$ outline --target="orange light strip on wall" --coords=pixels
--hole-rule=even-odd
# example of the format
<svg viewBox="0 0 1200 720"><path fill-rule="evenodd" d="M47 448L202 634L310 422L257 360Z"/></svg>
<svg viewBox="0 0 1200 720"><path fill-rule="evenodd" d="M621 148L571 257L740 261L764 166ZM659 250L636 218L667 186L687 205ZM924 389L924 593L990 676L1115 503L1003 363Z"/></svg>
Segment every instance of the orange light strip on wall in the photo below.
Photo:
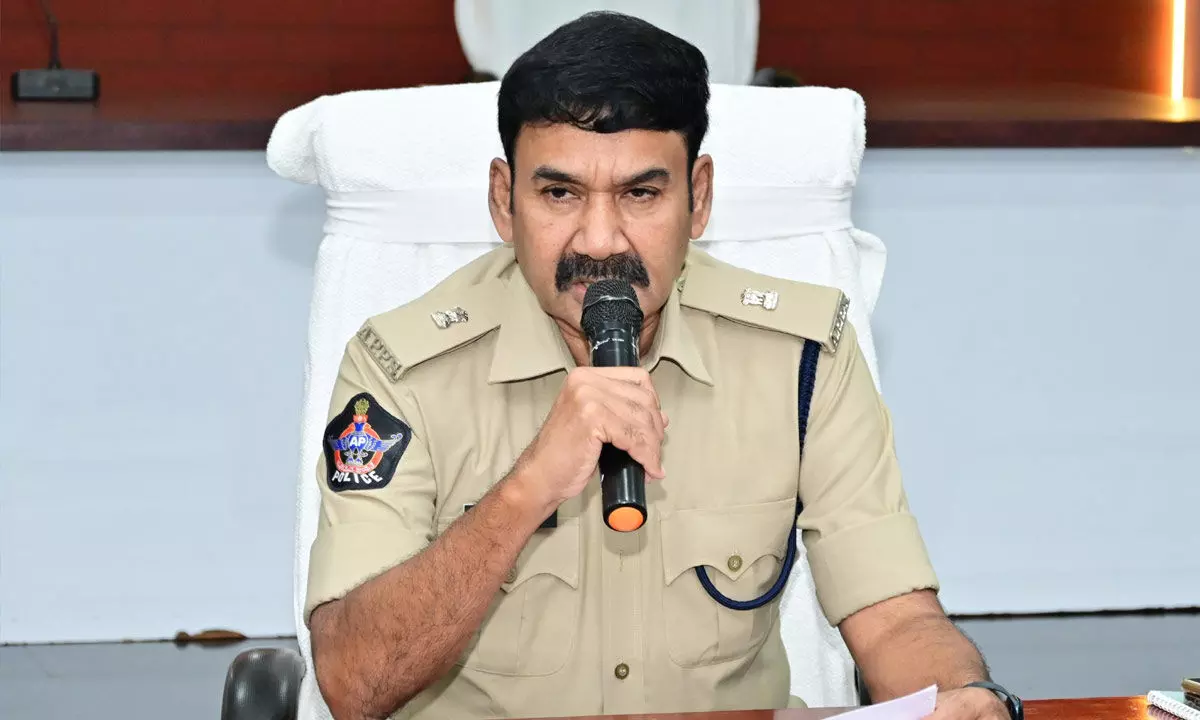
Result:
<svg viewBox="0 0 1200 720"><path fill-rule="evenodd" d="M1170 95L1173 100L1180 100L1184 99L1185 77L1185 52L1187 8L1188 0L1173 0L1172 36L1171 49L1171 77Z"/></svg>

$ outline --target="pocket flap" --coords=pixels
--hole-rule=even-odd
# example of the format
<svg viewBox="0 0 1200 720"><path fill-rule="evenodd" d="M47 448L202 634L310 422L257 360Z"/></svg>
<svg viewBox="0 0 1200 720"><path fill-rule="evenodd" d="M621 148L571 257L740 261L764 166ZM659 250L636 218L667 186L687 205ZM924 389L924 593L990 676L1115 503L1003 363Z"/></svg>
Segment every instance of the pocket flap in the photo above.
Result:
<svg viewBox="0 0 1200 720"><path fill-rule="evenodd" d="M578 589L581 560L580 556L579 521L577 517L565 521L560 518L559 525L552 529L542 529L535 532L519 555L515 568L515 573L511 573L500 588L507 593L534 576L545 574L555 577L574 589Z"/></svg>
<svg viewBox="0 0 1200 720"><path fill-rule="evenodd" d="M687 509L672 511L663 515L660 522L663 558L664 580L668 585L683 573L696 566L707 566L736 581L759 559L770 555L782 560L786 554L788 537L795 520L796 500L791 498L766 503L707 509Z"/></svg>

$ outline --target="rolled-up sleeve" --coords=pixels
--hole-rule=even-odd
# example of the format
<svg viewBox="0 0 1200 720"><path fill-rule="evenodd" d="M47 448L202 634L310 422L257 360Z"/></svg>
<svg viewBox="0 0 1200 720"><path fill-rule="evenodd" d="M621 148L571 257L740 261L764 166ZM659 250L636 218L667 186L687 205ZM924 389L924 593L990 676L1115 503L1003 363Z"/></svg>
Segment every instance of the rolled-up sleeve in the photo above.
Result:
<svg viewBox="0 0 1200 720"><path fill-rule="evenodd" d="M851 614L876 603L917 589L938 589L938 583L916 521L908 507L895 450L890 416L875 386L852 327L848 326L836 355L822 354L801 464L799 494L805 508L798 519L820 603L829 622L835 626Z"/></svg>
<svg viewBox="0 0 1200 720"><path fill-rule="evenodd" d="M314 476L322 494L317 530L310 557L304 617L306 625L315 607L342 597L361 584L410 558L432 542L436 487L432 462L425 442L418 408L402 387L383 376L356 338L346 348L329 405L328 424L321 437L322 449ZM365 422L356 428L355 422L365 418ZM333 450L347 448L338 456ZM352 455L348 449L361 450Z"/></svg>

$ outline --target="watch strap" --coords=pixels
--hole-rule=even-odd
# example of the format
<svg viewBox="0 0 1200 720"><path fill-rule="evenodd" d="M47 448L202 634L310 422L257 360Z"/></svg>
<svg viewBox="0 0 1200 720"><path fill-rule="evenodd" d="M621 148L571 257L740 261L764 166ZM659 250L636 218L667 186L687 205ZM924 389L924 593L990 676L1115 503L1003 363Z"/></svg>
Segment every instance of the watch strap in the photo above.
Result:
<svg viewBox="0 0 1200 720"><path fill-rule="evenodd" d="M979 681L970 683L963 687L976 687L988 690L995 694L1007 707L1011 720L1024 720L1023 705L1019 697L1005 688L991 681Z"/></svg>

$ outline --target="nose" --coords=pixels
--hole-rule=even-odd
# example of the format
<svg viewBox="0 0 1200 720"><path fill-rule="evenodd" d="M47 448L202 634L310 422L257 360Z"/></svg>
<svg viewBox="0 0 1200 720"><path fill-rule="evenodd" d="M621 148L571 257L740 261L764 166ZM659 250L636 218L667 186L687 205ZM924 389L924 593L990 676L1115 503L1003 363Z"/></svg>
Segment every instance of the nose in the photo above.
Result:
<svg viewBox="0 0 1200 720"><path fill-rule="evenodd" d="M618 206L614 199L608 193L594 193L589 195L580 215L580 224L572 242L572 249L579 254L598 259L602 259L630 250L630 245L623 231L623 225Z"/></svg>

